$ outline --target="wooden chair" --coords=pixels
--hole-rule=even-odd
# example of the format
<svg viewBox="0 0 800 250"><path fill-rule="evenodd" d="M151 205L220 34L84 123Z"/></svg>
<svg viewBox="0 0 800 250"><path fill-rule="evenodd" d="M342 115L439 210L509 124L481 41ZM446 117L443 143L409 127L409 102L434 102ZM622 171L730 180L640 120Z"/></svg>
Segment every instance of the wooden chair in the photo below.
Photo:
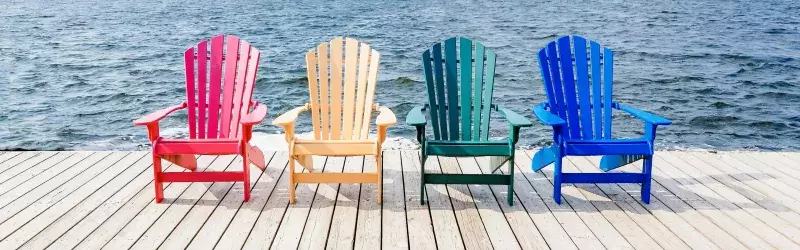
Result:
<svg viewBox="0 0 800 250"><path fill-rule="evenodd" d="M448 39L444 43L444 56L442 49L442 43L438 43L421 55L428 94L428 105L413 108L408 115L405 123L417 127L417 140L422 144L421 203L424 204L425 184L475 184L508 185L508 203L513 206L513 184L515 144L518 139L519 128L531 126L531 122L524 117L510 110L492 104L495 70L496 54L482 45L469 39L461 37ZM443 174L425 173L425 164L427 157L432 155L460 157L491 156L492 173L508 162L509 169L508 174ZM489 140L489 132L490 116L492 111L498 111L509 122L509 134L506 140ZM426 138L425 129L428 123L422 111L429 110L433 132L433 139Z"/></svg>
<svg viewBox="0 0 800 250"><path fill-rule="evenodd" d="M310 102L285 113L273 121L274 124L283 126L289 147L289 195L291 204L295 202L295 183L376 183L378 190L377 202L381 204L382 190L382 174L381 145L385 139L387 128L395 124L397 120L390 109L373 103L380 54L365 43L349 38L337 38L320 45L306 53L307 72L309 84ZM312 155L338 156L375 155L377 164L377 173L314 173ZM295 122L299 114L310 110L314 133L314 140L295 138L294 133ZM376 119L377 129L377 138L369 138L370 120L373 109L380 112ZM295 173L295 160L309 173Z"/></svg>
<svg viewBox="0 0 800 250"><path fill-rule="evenodd" d="M642 183L641 198L644 203L649 203L652 163L657 126L672 124L665 118L612 101L613 63L613 52L608 48L601 48L600 44L594 41L589 41L579 36L564 36L550 43L538 52L538 59L548 101L533 107L534 113L542 123L553 127L554 144L537 151L532 160L532 169L537 171L554 162L554 201L561 203L561 183ZM600 167L605 172L644 158L643 172L639 173L562 173L562 157L571 155L576 156L602 155ZM612 109L624 111L635 117L644 121L644 134L641 138L623 139L612 139Z"/></svg>
<svg viewBox="0 0 800 250"><path fill-rule="evenodd" d="M249 44L232 35L220 35L200 42L194 47L189 48L184 52L187 100L175 106L156 111L134 121L134 125L147 127L152 148L155 190L155 199L158 204L163 200L163 182L193 182L242 181L244 186L244 201L248 201L250 196L249 164L252 163L263 170L265 166L265 159L261 150L249 144L253 126L259 123L266 117L267 107L251 100L260 56L260 52ZM196 155L227 155L235 154L243 156L243 171L209 172L194 172L197 168ZM183 109L188 109L189 139L167 139L160 137L158 122L171 113ZM162 172L161 158L192 171L192 172Z"/></svg>

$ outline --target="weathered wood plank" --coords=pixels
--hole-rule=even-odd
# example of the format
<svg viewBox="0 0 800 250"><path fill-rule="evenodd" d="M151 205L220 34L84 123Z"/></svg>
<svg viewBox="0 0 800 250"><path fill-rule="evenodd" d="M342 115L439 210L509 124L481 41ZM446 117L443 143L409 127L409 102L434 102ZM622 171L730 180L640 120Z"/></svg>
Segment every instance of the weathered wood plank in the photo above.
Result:
<svg viewBox="0 0 800 250"><path fill-rule="evenodd" d="M300 240L299 249L323 249L326 243L331 223L333 219L333 213L337 194L340 184L338 183L324 184L318 187L317 193L311 206L311 210L305 224ZM327 164L324 157L315 157L315 159L321 159L325 166L324 172L331 173L341 173L344 168L345 159L341 157L329 157Z"/></svg>
<svg viewBox="0 0 800 250"><path fill-rule="evenodd" d="M379 238L383 249L409 249L409 243L407 222L404 189L403 173L400 152L396 151L384 151L382 158L383 162L384 190L383 205L381 213L380 232ZM418 182L416 188L418 193ZM432 233L430 239L433 240Z"/></svg>
<svg viewBox="0 0 800 250"><path fill-rule="evenodd" d="M15 152L0 152L0 163L4 163L4 162L21 154L23 152L19 152L13 151Z"/></svg>
<svg viewBox="0 0 800 250"><path fill-rule="evenodd" d="M154 220L178 197L189 185L189 183L170 183L164 186L165 201L161 204L156 204L154 198L154 191L153 186L142 190L138 193L122 207L89 234L76 246L71 247L95 249L100 248L104 246L132 223L131 227L135 227L139 224L146 224ZM209 156L205 157L202 156L198 158L198 170L205 170L216 157ZM186 172L185 168L179 168L172 171ZM120 235L120 237L128 238L128 235ZM133 230L129 228L129 232Z"/></svg>
<svg viewBox="0 0 800 250"><path fill-rule="evenodd" d="M764 246L763 241L780 249L800 247L796 244L745 210L729 201L725 197L720 195L713 190L698 181L691 176L680 171L679 168L688 169L687 162L668 152L664 152L655 158L658 160L669 164L661 164L657 171L663 172L667 178L677 182L684 187L691 187L687 193L692 193L708 202L712 206L717 209L716 213L721 215L717 221L720 223L726 223L726 229L736 232L731 233L740 239L745 240L744 236L755 236L762 241L753 240L751 248L757 248L754 246ZM734 228L735 223L742 225ZM730 218L725 219L724 215ZM753 233L747 233L748 230Z"/></svg>
<svg viewBox="0 0 800 250"><path fill-rule="evenodd" d="M260 248L374 248L377 244L389 249L443 249L473 247L466 230L473 227L482 229L485 248L611 248L626 246L609 244L608 231L616 233L635 248L694 249L800 248L800 190L796 185L793 166L800 157L797 153L735 152L657 152L651 204L640 203L638 184L586 184L564 186L566 205L556 205L552 200L552 172L547 168L541 173L531 172L529 153L519 152L517 159L515 206L507 206L505 186L463 185L428 185L428 205L419 204L419 151L387 151L384 155L386 198L382 206L374 202L376 188L370 184L320 184L312 191L300 185L308 206L288 205L287 191L286 152L273 153L266 172L253 171L254 196L250 203L242 203L241 183L167 183L165 204L153 205L151 162L146 152L0 152L0 167L5 167L7 179L0 185L12 188L0 195L2 204L0 218L0 249L40 249L99 248L216 248L221 249ZM428 164L427 172L479 173L489 172L478 158L434 158ZM599 157L570 157L564 161L565 172L598 172ZM373 158L352 157L338 162L338 171L358 172L374 170L376 165ZM638 162L613 171L635 172L642 171ZM241 168L240 161L230 156L228 168ZM208 166L213 157L200 157L200 168ZM169 171L185 171L167 164ZM331 172L330 164L325 164L323 171Z"/></svg>
<svg viewBox="0 0 800 250"><path fill-rule="evenodd" d="M588 199L581 193L582 188L591 184L579 184L577 185L563 184L562 193L564 203L568 203L586 225L597 237L602 242L605 247L612 249L633 249L634 247L628 239L623 236L623 232L631 233L635 233L634 237L648 237L638 226L630 225L630 221L624 221L622 226L615 227L609 220L608 215L613 219L622 219L620 208L615 209L610 206L598 208ZM576 172L568 159L564 159L562 166L563 172ZM540 171L546 176L552 185L553 171L544 170ZM657 248L658 244L651 244L651 248ZM605 214L598 209L608 209ZM635 247L643 247L640 243ZM620 232L620 228L626 231Z"/></svg>
<svg viewBox="0 0 800 250"><path fill-rule="evenodd" d="M783 191L794 196L800 195L800 187L794 184L800 182L800 170L796 170L796 166L785 165L782 161L783 156L779 154L768 155L768 153L756 153L748 152L744 153L731 154L737 159L761 171L770 175L774 178L786 184L787 188Z"/></svg>
<svg viewBox="0 0 800 250"><path fill-rule="evenodd" d="M122 189L118 191L101 205L95 209L70 228L53 242L49 243L48 248L60 249L73 248L88 237L87 236L94 232L121 209L135 198L141 199L141 203L145 203L144 196L139 194L149 191L151 201L153 198L153 180L152 171L148 174L143 174L132 181ZM173 165L163 160L164 171L171 169ZM148 161L148 166L152 167L152 161ZM169 182L165 187L170 184Z"/></svg>
<svg viewBox="0 0 800 250"><path fill-rule="evenodd" d="M166 195L164 200L160 205L153 201L149 204L134 217L118 232L103 245L103 249L130 249L136 242L140 238L149 231L158 220L162 218L169 219L163 215L172 216L174 215L167 212L176 211L169 208L173 208L183 206L184 202L189 202L195 200L205 191L208 187L199 182L194 182L190 183L174 183L171 188L180 190L178 194L172 195ZM207 157L212 158L211 162L205 170L218 171L223 171L230 163L233 157L201 156L201 158ZM185 209L182 214L174 216L183 217L185 214ZM200 188L193 188L198 186Z"/></svg>
<svg viewBox="0 0 800 250"><path fill-rule="evenodd" d="M284 172L288 162L287 160L288 156L285 151L281 151L272 156L265 171L255 185L251 201L245 203L241 206L228 227L218 242L216 247L224 249L241 249L244 244L258 217L269 199L276 195L274 191L278 183L280 177ZM172 232L173 234L180 229L178 228Z"/></svg>
<svg viewBox="0 0 800 250"><path fill-rule="evenodd" d="M141 189L152 178L147 171L152 164L148 153L142 152L135 152L130 154L127 158L117 163L115 167L126 169L123 173L116 176L102 187L97 189L92 195L68 211L23 245L21 249L43 249L91 214L99 209L103 208L109 203L115 202L114 197L124 193L128 190L135 188ZM133 159L139 157L137 161L128 167L122 165L129 163L128 158Z"/></svg>
<svg viewBox="0 0 800 250"><path fill-rule="evenodd" d="M381 208L382 204L377 203L377 184L361 184L360 187L356 227L355 244L354 249L373 249L381 245L382 237L381 223L382 219L382 213ZM376 158L372 156L364 156L363 173L373 173L377 171L377 165ZM400 190L403 186L395 184ZM384 179L380 181L386 181Z"/></svg>
<svg viewBox="0 0 800 250"><path fill-rule="evenodd" d="M492 242L486 228L481 221L479 212L475 204L471 193L467 185L446 185L449 197L452 203L460 231L464 240L465 249L492 249ZM456 159L449 157L435 157L439 159L439 163L442 173L451 173L449 174L461 173Z"/></svg>
<svg viewBox="0 0 800 250"><path fill-rule="evenodd" d="M89 152L80 152L76 153L62 152L56 153L44 152L19 163L0 174L0 194L5 194L13 189L26 182L36 182L27 185L40 184L49 179L42 177L32 180L31 179L50 169L57 164L74 155L76 157L68 162L60 164L61 169L55 169L48 172L51 177L60 172L65 168L71 167L69 163L73 164L82 160L93 153ZM24 190L28 188L18 188Z"/></svg>
<svg viewBox="0 0 800 250"><path fill-rule="evenodd" d="M462 249L466 248L462 233L457 221L453 206L449 197L449 191L446 185L435 184L426 185L427 202L430 212L435 239L438 249L444 249L448 248L455 249ZM437 157L429 157L425 165L425 173L442 173Z"/></svg>
<svg viewBox="0 0 800 250"><path fill-rule="evenodd" d="M560 204L555 203L552 198L553 192L553 186L548 177L542 172L549 171L551 175L553 171L546 168L538 172L533 172L530 166L530 155L516 155L515 162L528 162L518 169L527 180L529 184L542 199L544 203L570 237L577 247L583 249L605 249L605 247L598 238L581 219L567 201ZM529 213L533 212L528 208Z"/></svg>
<svg viewBox="0 0 800 250"><path fill-rule="evenodd" d="M740 194L758 203L763 207L769 210L788 221L800 221L799 215L800 211L800 203L794 202L794 200L779 190L767 184L763 181L755 178L748 171L741 171L732 165L741 164L739 161L729 162L717 155L702 153L692 153L693 156L707 163L710 168L698 168L713 178L728 186Z"/></svg>
<svg viewBox="0 0 800 250"><path fill-rule="evenodd" d="M701 233L713 242L720 248L725 249L748 249L740 241L730 235L722 226L718 226L703 214L694 208L706 209L711 205L702 206L702 200L688 200L680 199L678 194L672 193L674 190L666 188L660 184L661 177L654 173L654 180L652 188L652 196L659 200L671 210L680 215L683 219L691 224ZM617 169L620 171L633 172L641 171L641 162L636 162ZM638 193L640 189L640 185L634 184L619 184L627 193ZM594 165L600 165L598 160ZM654 164L659 162L657 159Z"/></svg>
<svg viewBox="0 0 800 250"><path fill-rule="evenodd" d="M508 221L505 213L498 204L498 200L502 203L508 205L505 199L496 199L490 186L498 187L495 185L486 185L478 184L476 185L467 185L479 214L484 227L490 239L492 244L495 248L512 249L521 249L522 245L518 241ZM457 173L472 174L481 174L482 172L475 158L471 157L467 158L456 158L460 171ZM526 232L519 231L515 233L519 234L533 235L526 230ZM541 245L534 248L547 248L542 239ZM523 214L528 221L530 221L529 217ZM497 193L508 193L501 191ZM511 217L512 222L515 218ZM500 187L506 188L504 185ZM536 228L534 227L527 230Z"/></svg>
<svg viewBox="0 0 800 250"><path fill-rule="evenodd" d="M336 201L333 218L337 218L332 221L326 245L326 249L353 249L355 238L355 232L358 209L359 197L359 193L361 184L340 184L339 191L336 197ZM364 157L347 157L345 163L344 172L350 173L361 172L363 169Z"/></svg>
<svg viewBox="0 0 800 250"><path fill-rule="evenodd" d="M283 216L272 242L264 246L256 247L264 249L270 248L275 249L294 249L298 248L304 230L303 230L316 197L319 193L319 186L324 186L323 189L331 187L325 184L310 183L312 184L297 184L297 199L295 204L290 204ZM321 171L324 172L330 167L337 168L333 166L343 166L344 158L327 157Z"/></svg>
<svg viewBox="0 0 800 250"><path fill-rule="evenodd" d="M581 199L587 199L612 226L636 249L642 249L649 248L656 249L661 248L659 244L637 224L613 201L600 195L603 192L594 184L579 184L575 186L580 190ZM584 158L582 157L569 157L564 160L563 169L567 172L581 172L573 162L574 158Z"/></svg>
<svg viewBox="0 0 800 250"><path fill-rule="evenodd" d="M385 163L384 167L390 176L392 171L402 171L402 176L404 187L406 220L407 228L402 228L408 232L407 243L399 242L388 242L390 236L392 235L390 230L384 230L383 243L384 248L394 248L386 244L398 244L400 248L425 249L432 249L436 248L436 240L435 233L433 229L432 214L427 205L420 204L420 196L425 194L420 192L420 159L418 151L387 151L384 156ZM390 216L384 213L384 218L389 218ZM408 244L408 247L402 248L403 244ZM384 229L388 226L384 220ZM393 176L388 178L393 180Z"/></svg>
<svg viewBox="0 0 800 250"><path fill-rule="evenodd" d="M676 164L675 166L684 173L690 176L710 189L735 206L733 209L737 208L748 213L770 227L776 232L790 239L793 245L789 247L800 247L800 245L796 245L800 240L800 229L792 225L789 221L800 221L800 215L790 211L786 213L781 213L790 209L782 206L777 206L773 203L766 203L760 198L764 195L751 199L752 196L745 193L740 193L719 181L718 178L730 177L720 173L723 177L711 175L704 172L715 168L697 157L698 153L670 152L668 153L689 164Z"/></svg>
<svg viewBox="0 0 800 250"><path fill-rule="evenodd" d="M228 191L233 183L231 182L220 182L210 183L194 182L179 198L179 200L172 204L163 215L156 220L145 233L138 238L131 248L134 249L156 249L163 243L170 234L176 230L178 226L193 219L198 220L189 216L194 209L201 206L210 207L214 207L221 202L222 198ZM219 171L237 168L241 168L241 158L235 161L236 156L230 155L217 157L212 164L212 169ZM252 171L257 173L258 171Z"/></svg>
<svg viewBox="0 0 800 250"><path fill-rule="evenodd" d="M90 171L72 179L40 200L49 202L32 204L16 215L2 224L0 235L5 236L7 232L17 229L0 243L0 249L16 249L79 204L112 181L145 155L144 153L129 154L128 152L114 152L102 161L95 164L92 169L99 169L99 173L93 175ZM127 177L123 181L127 182L131 177ZM57 196L64 196L63 199Z"/></svg>
<svg viewBox="0 0 800 250"><path fill-rule="evenodd" d="M771 194L772 199L790 208L798 208L800 199L800 193L789 183L777 179L774 175L781 175L762 163L749 158L744 158L741 160L731 155L733 154L721 153L714 156L719 159L732 168L727 170L735 173L734 177L757 180L767 186L777 191L777 193L767 192L767 193ZM723 165L718 167L725 167Z"/></svg>
<svg viewBox="0 0 800 250"><path fill-rule="evenodd" d="M21 153L17 156L6 160L0 163L0 174L4 173L10 169L14 168L21 164L25 164L29 166L32 166L56 154L58 152L46 151L42 152L32 151L27 151Z"/></svg>
<svg viewBox="0 0 800 250"><path fill-rule="evenodd" d="M650 204L645 207L636 201L639 201L616 184L608 185L600 184L595 186L601 191L593 190L589 192L599 195L604 199L612 200L617 205L651 237L661 247L665 249L716 249L717 247L700 233L693 227L682 219L657 199L652 199ZM599 172L599 157L576 157L569 160L582 172Z"/></svg>
<svg viewBox="0 0 800 250"><path fill-rule="evenodd" d="M538 193L534 190L522 173L516 173L514 177L515 193L519 203L514 202L521 205L511 208L512 214L517 208L528 214L535 226L528 229L532 231L532 228L538 228L537 232L546 242L548 246L557 246L562 249L577 249L577 247L570 237L542 199L552 199L548 197L540 197ZM531 161L527 159L524 152L517 152L515 158L516 172L522 172L521 168L531 169L530 165ZM525 243L531 240L520 240L524 249ZM501 168L501 173L507 174ZM495 193L496 197L502 197ZM525 236L528 237L537 237L535 236ZM517 236L518 239L522 236Z"/></svg>
<svg viewBox="0 0 800 250"><path fill-rule="evenodd" d="M254 223L253 227L244 243L243 249L268 249L275 238L280 224L287 211L288 205L288 177L289 175L288 160L286 166L266 204L261 208L260 213ZM287 159L288 155L287 156L281 159ZM284 153L281 151L282 157Z"/></svg>
<svg viewBox="0 0 800 250"><path fill-rule="evenodd" d="M212 199L221 200L207 220L189 244L188 249L211 249L216 246L219 239L223 233L228 227L233 217L243 202L244 197L243 190L243 183L237 182L229 189L221 189L209 190L209 194L213 197ZM253 169L252 165L248 163L247 167L251 168L249 178L252 180L257 180L263 172ZM229 169L237 170L242 168L242 158L238 157L230 165ZM254 182L251 182L252 189Z"/></svg>
<svg viewBox="0 0 800 250"><path fill-rule="evenodd" d="M36 176L40 173L53 167L57 163L75 154L81 154L80 160L81 159L92 153L89 152L80 152L76 153L66 152L42 152L42 153L6 169L0 173L0 190L8 190Z"/></svg>
<svg viewBox="0 0 800 250"><path fill-rule="evenodd" d="M30 181L17 186L16 188L0 196L0 200L4 201L0 214L0 222L5 222L18 213L36 202L40 204L34 208L41 208L42 201L51 202L55 202L63 198L64 194L54 197L52 193L55 190L64 192L68 192L78 184L74 184L64 188L60 188L62 184L69 182L78 176L84 181L93 176L81 176L80 174L88 169L92 169L93 165L109 155L109 153L96 153L84 158L77 157L72 160L66 160L56 163L58 168L63 168L57 173L40 175ZM100 169L96 169L85 174L98 173ZM7 203L6 201L12 201Z"/></svg>

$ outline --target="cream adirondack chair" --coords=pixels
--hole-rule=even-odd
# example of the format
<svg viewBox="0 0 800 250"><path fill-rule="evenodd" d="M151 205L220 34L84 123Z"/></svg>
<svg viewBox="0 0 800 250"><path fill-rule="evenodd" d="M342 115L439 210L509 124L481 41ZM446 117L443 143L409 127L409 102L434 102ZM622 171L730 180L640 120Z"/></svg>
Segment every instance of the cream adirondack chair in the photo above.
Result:
<svg viewBox="0 0 800 250"><path fill-rule="evenodd" d="M295 183L376 183L378 190L377 202L382 203L382 175L381 144L385 140L387 127L396 124L396 117L390 109L373 103L380 54L368 45L351 38L340 38L322 44L306 53L306 58L310 98L310 103L293 109L276 118L273 123L284 128L289 148L290 159L289 164L289 191L290 203L295 203ZM344 156L375 155L377 164L377 173L314 173L312 155L331 156ZM304 111L310 111L314 130L314 140L295 138L294 133L295 120ZM376 119L377 133L376 138L369 138L370 120L373 109L380 112ZM307 173L295 172L295 161L307 170Z"/></svg>

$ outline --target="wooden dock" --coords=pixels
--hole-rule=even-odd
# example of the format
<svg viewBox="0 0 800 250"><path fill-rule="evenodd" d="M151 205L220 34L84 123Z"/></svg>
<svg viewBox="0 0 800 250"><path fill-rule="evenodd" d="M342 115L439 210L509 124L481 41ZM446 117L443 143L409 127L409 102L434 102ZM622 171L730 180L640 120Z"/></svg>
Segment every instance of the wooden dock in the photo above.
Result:
<svg viewBox="0 0 800 250"><path fill-rule="evenodd" d="M172 183L165 186L165 200L161 205L153 202L151 159L146 152L0 152L0 249L185 249L379 249L547 249L800 249L800 153L770 152L657 152L654 164L653 198L650 205L640 203L638 184L568 185L564 187L564 202L560 206L552 201L552 166L536 173L530 170L530 151L518 151L515 181L515 206L507 206L504 186L464 185L427 185L427 205L420 205L418 151L386 151L384 158L384 204L376 204L375 184L302 184L297 187L297 204L287 204L287 153L266 151L268 166L265 172L251 171L254 187L251 202L242 203L242 183ZM376 165L373 157L314 158L319 172L372 171ZM482 158L434 158L428 161L427 171L474 173L486 172L488 167ZM240 158L203 156L198 161L201 169L241 169ZM598 172L599 158L572 157L565 161L565 172ZM635 164L614 171L641 171ZM184 171L170 165L166 171Z"/></svg>

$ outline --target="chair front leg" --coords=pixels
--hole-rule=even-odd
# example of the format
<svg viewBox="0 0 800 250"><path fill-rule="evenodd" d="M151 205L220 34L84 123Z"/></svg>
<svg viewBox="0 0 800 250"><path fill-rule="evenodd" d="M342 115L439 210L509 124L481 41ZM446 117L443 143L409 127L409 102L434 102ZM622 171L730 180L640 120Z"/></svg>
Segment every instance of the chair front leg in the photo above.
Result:
<svg viewBox="0 0 800 250"><path fill-rule="evenodd" d="M561 204L561 194L562 172L562 163L563 157L559 155L557 155L555 160L554 175L554 189L553 198L557 204Z"/></svg>
<svg viewBox="0 0 800 250"><path fill-rule="evenodd" d="M162 166L161 162L161 158L156 154L156 145L159 141L158 137L157 139L153 140L153 145L152 143L153 148L151 153L153 161L154 178L155 198L155 202L160 204L163 200L163 184L161 180Z"/></svg>
<svg viewBox="0 0 800 250"><path fill-rule="evenodd" d="M643 170L643 179L641 191L641 197L642 201L646 204L650 204L650 195L652 176L652 166L653 156L651 155L646 157L644 160Z"/></svg>
<svg viewBox="0 0 800 250"><path fill-rule="evenodd" d="M289 200L291 204L295 204L295 185L294 176L295 162L294 157L290 156L288 165L289 179L288 187L289 191Z"/></svg>
<svg viewBox="0 0 800 250"><path fill-rule="evenodd" d="M377 183L377 203L380 204L382 203L382 195L383 191L382 187L383 181L382 161L382 157L381 153L379 153L375 156L376 158L376 162L378 178Z"/></svg>
<svg viewBox="0 0 800 250"><path fill-rule="evenodd" d="M513 200L514 194L514 166L515 168L514 161L514 154L512 149L512 154L510 157L508 161L509 167L509 172L508 176L509 180L508 189L508 202L509 206L513 206L514 204Z"/></svg>
<svg viewBox="0 0 800 250"><path fill-rule="evenodd" d="M244 202L249 201L250 197L250 192L249 163L250 165L249 156L249 145L245 142L241 140L240 145L243 168L243 184Z"/></svg>
<svg viewBox="0 0 800 250"><path fill-rule="evenodd" d="M425 199L426 195L425 191L425 165L427 157L427 155L425 155L425 151L423 147L422 154L420 164L421 168L420 173L420 204L423 205L425 204Z"/></svg>

